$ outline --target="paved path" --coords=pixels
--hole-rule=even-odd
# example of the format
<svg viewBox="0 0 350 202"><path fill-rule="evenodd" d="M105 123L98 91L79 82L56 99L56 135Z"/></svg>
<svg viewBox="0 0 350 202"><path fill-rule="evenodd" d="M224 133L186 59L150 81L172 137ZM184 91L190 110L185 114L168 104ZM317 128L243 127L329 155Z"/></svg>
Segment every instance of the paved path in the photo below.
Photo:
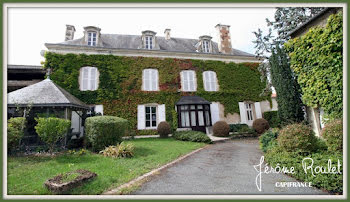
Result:
<svg viewBox="0 0 350 202"><path fill-rule="evenodd" d="M255 180L258 173L253 166L259 164L260 159L263 154L259 148L257 139L236 139L214 144L194 154L171 167L164 170L159 174L153 177L132 194L152 194L156 195L165 194L328 194L315 188L279 188L275 186L275 182L296 182L296 180L283 174L262 174L262 192L258 191Z"/></svg>

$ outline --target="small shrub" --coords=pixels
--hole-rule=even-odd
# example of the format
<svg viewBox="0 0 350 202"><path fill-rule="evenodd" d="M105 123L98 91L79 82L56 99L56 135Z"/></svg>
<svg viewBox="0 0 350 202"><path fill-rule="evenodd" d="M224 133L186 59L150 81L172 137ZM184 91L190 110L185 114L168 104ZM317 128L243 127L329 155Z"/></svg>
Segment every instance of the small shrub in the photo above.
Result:
<svg viewBox="0 0 350 202"><path fill-rule="evenodd" d="M7 129L7 139L8 149L11 150L17 149L19 147L20 141L23 138L24 134L24 130L26 123L26 119L23 117L19 117L15 118L11 118L8 120Z"/></svg>
<svg viewBox="0 0 350 202"><path fill-rule="evenodd" d="M77 155L81 156L87 154L88 152L88 150L84 149L76 150L72 149L74 150L68 150L67 153L71 155Z"/></svg>
<svg viewBox="0 0 350 202"><path fill-rule="evenodd" d="M58 118L52 117L48 117L50 118L35 118L38 123L35 127L35 129L37 133L41 140L45 142L49 147L49 152L52 153L55 145L60 139L64 138L64 137L71 125L71 123L69 120Z"/></svg>
<svg viewBox="0 0 350 202"><path fill-rule="evenodd" d="M340 151L340 153L343 149L343 125L342 120L341 120L337 119L339 120L330 121L330 122L326 124L321 133L321 136L324 138L329 151L335 151L333 152Z"/></svg>
<svg viewBox="0 0 350 202"><path fill-rule="evenodd" d="M278 136L278 134L276 130L269 130L259 137L260 148L261 148L263 152L268 152L266 151L270 149L275 146L276 146L276 140Z"/></svg>
<svg viewBox="0 0 350 202"><path fill-rule="evenodd" d="M173 137L174 138L178 140L186 141L197 142L211 143L212 142L210 138L204 133L197 131L176 131L178 132L174 132Z"/></svg>
<svg viewBox="0 0 350 202"><path fill-rule="evenodd" d="M245 130L245 129L249 129L249 126L246 124L229 124L230 130L230 132L241 132Z"/></svg>
<svg viewBox="0 0 350 202"><path fill-rule="evenodd" d="M160 122L157 127L158 134L159 134L161 138L165 138L169 136L168 135L171 133L171 129L169 123L165 121L161 122Z"/></svg>
<svg viewBox="0 0 350 202"><path fill-rule="evenodd" d="M316 150L317 149L315 143L317 140L315 135L311 128L309 126L302 124L290 124L292 125L288 125L281 130L280 129L279 135L277 139L279 147L281 147L285 151L290 152L294 152L296 151L309 153Z"/></svg>
<svg viewBox="0 0 350 202"><path fill-rule="evenodd" d="M225 121L219 121L215 123L213 127L213 135L219 137L225 137L229 136L230 127L229 126Z"/></svg>
<svg viewBox="0 0 350 202"><path fill-rule="evenodd" d="M90 141L93 151L100 151L106 147L111 145L115 145L121 142L122 138L125 134L128 128L128 121L125 119L113 116L96 116L87 118L85 123L86 129L86 136L89 143Z"/></svg>
<svg viewBox="0 0 350 202"><path fill-rule="evenodd" d="M129 158L134 156L134 145L130 143L126 143L122 142L122 143L115 146L109 146L107 147L103 150L98 153L102 154L103 156L112 157L125 157Z"/></svg>
<svg viewBox="0 0 350 202"><path fill-rule="evenodd" d="M278 111L268 111L263 113L263 118L267 120L269 124L269 125L271 128L275 128L280 126L280 120L278 116Z"/></svg>
<svg viewBox="0 0 350 202"><path fill-rule="evenodd" d="M258 134L262 134L263 133L270 128L269 125L269 123L267 122L268 121L262 118L260 118L253 121L253 127Z"/></svg>

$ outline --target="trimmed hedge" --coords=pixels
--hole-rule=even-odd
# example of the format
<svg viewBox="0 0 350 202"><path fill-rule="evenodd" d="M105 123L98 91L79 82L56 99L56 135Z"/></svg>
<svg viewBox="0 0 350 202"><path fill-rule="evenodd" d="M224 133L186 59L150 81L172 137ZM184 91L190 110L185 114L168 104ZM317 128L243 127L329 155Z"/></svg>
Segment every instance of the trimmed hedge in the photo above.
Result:
<svg viewBox="0 0 350 202"><path fill-rule="evenodd" d="M331 153L327 152L313 153L306 156L301 155L297 152L289 152L281 151L277 148L265 152L265 160L270 166L275 167L279 164L279 167L289 167L287 168L295 167L295 173L289 175L301 181L307 182L311 182L314 187L325 189L335 194L342 194L343 190L343 174L331 174L313 173L317 176L313 176L309 169L306 174L302 166L302 162L304 158L308 157L314 160L313 168L315 169L316 166L321 166L327 169L329 158L332 162L332 166L336 166L339 159L341 166L341 173L343 173L343 156L339 153Z"/></svg>
<svg viewBox="0 0 350 202"><path fill-rule="evenodd" d="M318 140L317 139L312 130L309 126L302 124L298 123L300 124L294 124L288 125L279 132L279 135L277 139L279 147L280 147L285 151L290 152L294 152L296 151L301 152L305 152L309 153L314 151L317 149L317 145L314 143Z"/></svg>
<svg viewBox="0 0 350 202"><path fill-rule="evenodd" d="M278 134L277 130L270 130L266 132L259 137L259 143L260 147L264 153L265 152L266 152L275 146L277 146L277 140Z"/></svg>
<svg viewBox="0 0 350 202"><path fill-rule="evenodd" d="M42 141L44 141L49 147L49 151L52 152L57 142L63 138L64 138L68 131L71 125L71 121L64 119L54 117L50 117L48 118L38 118L34 119L38 122L35 128L36 132Z"/></svg>
<svg viewBox="0 0 350 202"><path fill-rule="evenodd" d="M224 121L217 121L213 126L213 135L219 137L228 137L229 135L230 128L228 124Z"/></svg>
<svg viewBox="0 0 350 202"><path fill-rule="evenodd" d="M321 136L324 138L329 150L335 152L342 152L343 148L343 124L342 120L338 119L339 120L330 121L330 122L326 124L321 133Z"/></svg>
<svg viewBox="0 0 350 202"><path fill-rule="evenodd" d="M160 122L157 127L157 131L159 135L161 138L165 138L168 137L168 136L171 132L171 128L168 122L164 121L162 122Z"/></svg>
<svg viewBox="0 0 350 202"><path fill-rule="evenodd" d="M210 138L204 133L197 131L175 131L172 137L178 140L186 141L197 142L211 143L212 142Z"/></svg>
<svg viewBox="0 0 350 202"><path fill-rule="evenodd" d="M279 127L281 122L278 116L278 111L268 111L263 113L263 118L267 120L271 128L274 128Z"/></svg>
<svg viewBox="0 0 350 202"><path fill-rule="evenodd" d="M267 122L268 121L262 118L257 118L259 119L255 119L253 122L253 127L258 134L262 134L263 133L270 128L269 123Z"/></svg>
<svg viewBox="0 0 350 202"><path fill-rule="evenodd" d="M230 132L237 132L246 131L244 130L249 129L249 126L247 124L229 124L230 130Z"/></svg>
<svg viewBox="0 0 350 202"><path fill-rule="evenodd" d="M9 150L13 150L18 148L20 144L20 140L23 138L24 134L24 130L26 123L26 119L23 117L18 117L14 118L10 118L7 122L7 140L8 148Z"/></svg>
<svg viewBox="0 0 350 202"><path fill-rule="evenodd" d="M95 151L100 151L107 147L111 145L115 145L121 142L122 138L125 134L128 128L128 121L125 119L113 116L96 116L87 118L85 123L86 131L86 136L89 143L91 143L92 149Z"/></svg>

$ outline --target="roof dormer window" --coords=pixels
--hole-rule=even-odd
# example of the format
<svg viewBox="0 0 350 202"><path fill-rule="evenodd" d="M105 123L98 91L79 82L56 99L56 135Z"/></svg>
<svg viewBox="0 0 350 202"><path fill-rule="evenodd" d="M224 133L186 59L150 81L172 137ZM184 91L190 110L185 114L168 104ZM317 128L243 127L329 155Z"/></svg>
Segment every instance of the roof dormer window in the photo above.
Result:
<svg viewBox="0 0 350 202"><path fill-rule="evenodd" d="M209 53L210 52L209 45L209 41L208 40L204 40L203 43L203 52L205 53Z"/></svg>
<svg viewBox="0 0 350 202"><path fill-rule="evenodd" d="M96 32L88 32L88 45L91 46L96 46L96 40L97 42L96 34L97 36Z"/></svg>
<svg viewBox="0 0 350 202"><path fill-rule="evenodd" d="M156 36L156 32L154 32L150 30L147 30L142 32L142 36L141 37L142 43L140 48L150 50L155 50L159 49L159 45L157 45Z"/></svg>
<svg viewBox="0 0 350 202"><path fill-rule="evenodd" d="M150 50L153 49L153 36L145 36L145 48Z"/></svg>
<svg viewBox="0 0 350 202"><path fill-rule="evenodd" d="M211 53L212 51L212 46L211 41L212 37L205 35L204 36L200 36L199 38L199 42L197 47L197 51L200 52L207 53Z"/></svg>
<svg viewBox="0 0 350 202"><path fill-rule="evenodd" d="M84 27L84 40L81 42L85 45L92 46L97 46L101 47L102 46L101 35L101 29L97 27L93 26L86 26L88 27Z"/></svg>

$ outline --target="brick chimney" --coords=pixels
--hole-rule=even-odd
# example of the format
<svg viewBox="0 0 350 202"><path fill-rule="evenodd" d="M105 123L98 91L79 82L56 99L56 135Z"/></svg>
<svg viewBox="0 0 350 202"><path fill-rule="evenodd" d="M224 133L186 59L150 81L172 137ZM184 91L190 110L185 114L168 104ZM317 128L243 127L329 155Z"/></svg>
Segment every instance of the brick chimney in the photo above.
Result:
<svg viewBox="0 0 350 202"><path fill-rule="evenodd" d="M165 29L164 34L165 39L168 40L170 39L170 33L171 29Z"/></svg>
<svg viewBox="0 0 350 202"><path fill-rule="evenodd" d="M230 34L229 27L231 26L227 25L218 24L214 27L217 29L218 37L218 46L219 52L223 53L224 54L231 54L232 52L231 36Z"/></svg>
<svg viewBox="0 0 350 202"><path fill-rule="evenodd" d="M72 25L66 25L65 41L72 40L74 39L74 35L75 31L76 31L74 26Z"/></svg>

